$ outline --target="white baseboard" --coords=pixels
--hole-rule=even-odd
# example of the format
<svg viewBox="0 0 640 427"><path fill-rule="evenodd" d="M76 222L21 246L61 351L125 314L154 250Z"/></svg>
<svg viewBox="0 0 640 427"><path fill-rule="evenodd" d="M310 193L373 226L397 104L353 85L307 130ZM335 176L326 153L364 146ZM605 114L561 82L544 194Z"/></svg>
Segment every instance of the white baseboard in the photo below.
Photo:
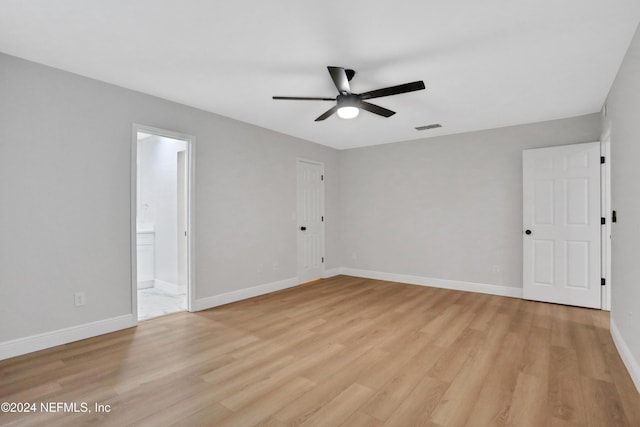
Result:
<svg viewBox="0 0 640 427"><path fill-rule="evenodd" d="M497 285L458 281L445 279L440 279L409 275L348 268L340 268L342 274L359 277L381 280L398 282L416 285L480 293L518 298L522 298L522 289L519 288Z"/></svg>
<svg viewBox="0 0 640 427"><path fill-rule="evenodd" d="M635 385L636 389L640 392L640 363L634 357L631 351L624 340L612 317L610 318L610 330L613 340L620 355Z"/></svg>
<svg viewBox="0 0 640 427"><path fill-rule="evenodd" d="M296 286L299 284L297 277L287 279L253 287L230 292L222 294L195 300L193 311L199 311L226 304L262 295Z"/></svg>
<svg viewBox="0 0 640 427"><path fill-rule="evenodd" d="M336 276L342 274L341 272L341 268L335 268L331 269L327 269L325 270L323 275L322 278L328 278Z"/></svg>
<svg viewBox="0 0 640 427"><path fill-rule="evenodd" d="M175 284L157 279L155 279L154 282L153 287L164 291L174 295L181 295L186 293L186 287Z"/></svg>
<svg viewBox="0 0 640 427"><path fill-rule="evenodd" d="M138 281L137 284L137 289L145 289L154 287L154 280L148 280L146 281Z"/></svg>
<svg viewBox="0 0 640 427"><path fill-rule="evenodd" d="M102 320L53 331L7 341L0 343L0 360L6 359L17 356L65 344L135 326L137 324L136 320L132 314L128 314L121 316Z"/></svg>

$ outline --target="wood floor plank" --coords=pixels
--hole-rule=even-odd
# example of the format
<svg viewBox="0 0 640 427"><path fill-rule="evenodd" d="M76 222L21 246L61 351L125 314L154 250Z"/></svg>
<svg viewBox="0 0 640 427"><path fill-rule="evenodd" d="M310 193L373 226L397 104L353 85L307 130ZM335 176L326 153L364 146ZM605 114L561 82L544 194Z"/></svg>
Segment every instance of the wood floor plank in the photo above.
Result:
<svg viewBox="0 0 640 427"><path fill-rule="evenodd" d="M262 396L243 408L241 411L235 411L232 415L215 424L218 427L253 426L269 418L271 413L278 410L290 401L291 397L300 395L314 388L316 384L305 378L297 377L290 381L273 390L273 392Z"/></svg>
<svg viewBox="0 0 640 427"><path fill-rule="evenodd" d="M369 415L365 414L361 412L357 411L350 416L344 423L339 426L344 427L379 427L383 424L378 420Z"/></svg>
<svg viewBox="0 0 640 427"><path fill-rule="evenodd" d="M0 425L26 427L55 426L237 426L288 427L303 425L342 426L476 426L494 425L575 427L604 426L640 426L640 397L620 357L609 332L609 314L602 311L346 276L335 277L195 313L180 313L141 322L139 326L7 360L0 361L0 402L84 402L110 405L109 413L0 413Z"/></svg>
<svg viewBox="0 0 640 427"><path fill-rule="evenodd" d="M464 426L473 407L470 403L475 401L486 381L485 380L495 367L494 363L510 325L510 318L503 314L497 314L491 322L492 326L488 331L486 340L479 346L479 350L472 355L465 363L450 384L432 416L432 421L442 425L451 426Z"/></svg>
<svg viewBox="0 0 640 427"><path fill-rule="evenodd" d="M384 354L380 352L366 352L365 352L338 371L332 372L318 380L318 386L306 393L299 396L295 396L294 400L280 410L275 413L276 418L284 422L289 425L298 425L304 422L310 417L338 395L353 384L358 378L361 372L369 367L372 362L376 364Z"/></svg>
<svg viewBox="0 0 640 427"><path fill-rule="evenodd" d="M625 414L631 426L640 426L640 404L638 400L640 395L633 382L626 370L620 356L616 353L609 351L605 351L608 365L619 397L624 408Z"/></svg>
<svg viewBox="0 0 640 427"><path fill-rule="evenodd" d="M536 326L532 326L527 336L524 354L524 363L523 372L531 375L535 375L541 378L546 378L549 371L550 356L551 336L551 329Z"/></svg>
<svg viewBox="0 0 640 427"><path fill-rule="evenodd" d="M606 360L606 357L599 344L599 340L593 327L585 327L581 326L576 328L576 332L574 337L575 347L577 352L580 356L578 359L578 363L582 375L588 377L605 381L612 382L612 380Z"/></svg>
<svg viewBox="0 0 640 427"><path fill-rule="evenodd" d="M428 372L431 377L447 382L451 382L457 375L464 364L479 350L481 342L485 339L485 334L476 330L470 329L466 329L456 341L448 349L447 347L437 362Z"/></svg>
<svg viewBox="0 0 640 427"><path fill-rule="evenodd" d="M195 412L172 424L166 424L162 423L158 425L169 425L173 427L211 426L214 426L222 420L232 415L232 412L219 403L214 403L199 411Z"/></svg>
<svg viewBox="0 0 640 427"><path fill-rule="evenodd" d="M550 366L548 378L548 411L553 418L578 425L586 425L585 410L585 403L583 395L576 351L573 349L557 346L552 346L550 356Z"/></svg>
<svg viewBox="0 0 640 427"><path fill-rule="evenodd" d="M410 335L404 336L402 340L397 342L394 346L384 346L380 349L386 352L388 356L377 364L373 370L367 373L366 377L362 377L358 379L359 383L375 390L381 389L389 381L402 369L409 360L413 358L419 353L423 359L428 359L431 353L436 360L443 349L433 346L433 338L425 334L418 332L414 332ZM397 351L400 347L403 351Z"/></svg>
<svg viewBox="0 0 640 427"><path fill-rule="evenodd" d="M538 376L530 375L520 372L517 382L510 408L506 425L510 426L525 427L531 427L544 426L548 424L549 415L547 411L547 380Z"/></svg>
<svg viewBox="0 0 640 427"><path fill-rule="evenodd" d="M590 427L600 426L623 427L630 426L614 385L604 381L586 377L582 377L582 386L584 394L587 420Z"/></svg>
<svg viewBox="0 0 640 427"><path fill-rule="evenodd" d="M254 425L256 426L253 427L288 427L283 423L276 419L272 417L269 417L269 418L260 422Z"/></svg>
<svg viewBox="0 0 640 427"><path fill-rule="evenodd" d="M308 418L301 424L301 427L306 427L332 425L340 425L347 419L370 397L373 392L372 390L359 384L354 383Z"/></svg>
<svg viewBox="0 0 640 427"><path fill-rule="evenodd" d="M505 425L513 398L517 380L522 364L522 357L525 345L525 337L509 331L503 341L495 361L495 369L492 375L487 376L486 381L481 390L467 421L466 426Z"/></svg>
<svg viewBox="0 0 640 427"><path fill-rule="evenodd" d="M294 357L290 356L276 358L260 363L253 364L240 373L221 381L214 380L210 375L206 375L201 378L206 382L213 385L209 393L214 396L218 401L223 402L227 397L231 396L241 390L251 387L255 384L270 378L272 372L277 371L288 366L296 360Z"/></svg>
<svg viewBox="0 0 640 427"><path fill-rule="evenodd" d="M277 369L271 370L268 376L259 381L250 383L240 390L221 401L224 406L235 411L240 410L256 399L270 393L277 388L283 383L289 381L294 377L305 374L307 370L312 369L319 365L326 364L329 359L344 350L344 346L336 344L330 344L324 350L301 359L298 359Z"/></svg>
<svg viewBox="0 0 640 427"><path fill-rule="evenodd" d="M366 404L361 410L366 413L381 421L386 421L396 409L400 406L413 390L424 375L419 373L426 373L435 363L443 352L444 349L433 345L429 345L404 364L401 370L387 383L381 386L373 397Z"/></svg>
<svg viewBox="0 0 640 427"><path fill-rule="evenodd" d="M413 393L406 399L402 403L391 415L382 426L389 427L420 426L425 426L432 425L430 418L433 411L442 397L449 383L434 379L426 375L420 381L416 386Z"/></svg>

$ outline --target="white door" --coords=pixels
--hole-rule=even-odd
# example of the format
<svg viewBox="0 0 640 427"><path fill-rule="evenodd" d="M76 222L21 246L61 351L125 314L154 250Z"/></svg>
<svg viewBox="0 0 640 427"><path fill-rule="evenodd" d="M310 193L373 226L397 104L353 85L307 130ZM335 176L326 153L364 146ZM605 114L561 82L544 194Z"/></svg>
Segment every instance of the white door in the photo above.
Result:
<svg viewBox="0 0 640 427"><path fill-rule="evenodd" d="M523 294L526 299L595 308L601 308L600 219L600 142L527 150L523 151Z"/></svg>
<svg viewBox="0 0 640 427"><path fill-rule="evenodd" d="M297 214L298 278L300 283L320 278L324 271L324 180L322 164L298 160L297 169Z"/></svg>

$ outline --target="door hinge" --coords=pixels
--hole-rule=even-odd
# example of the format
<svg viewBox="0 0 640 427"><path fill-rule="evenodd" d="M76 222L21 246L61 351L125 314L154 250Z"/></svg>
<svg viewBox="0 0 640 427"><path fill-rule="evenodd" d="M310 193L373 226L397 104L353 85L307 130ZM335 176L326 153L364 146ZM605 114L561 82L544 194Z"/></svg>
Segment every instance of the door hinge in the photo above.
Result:
<svg viewBox="0 0 640 427"><path fill-rule="evenodd" d="M606 218L602 217L601 218L601 224L604 225L606 224Z"/></svg>
<svg viewBox="0 0 640 427"><path fill-rule="evenodd" d="M600 159L600 163L603 164L605 163L605 156L601 156Z"/></svg>
<svg viewBox="0 0 640 427"><path fill-rule="evenodd" d="M322 263L324 263L324 257L322 257Z"/></svg>
<svg viewBox="0 0 640 427"><path fill-rule="evenodd" d="M617 214L615 210L613 211L612 212L612 223L616 223L617 221Z"/></svg>
<svg viewBox="0 0 640 427"><path fill-rule="evenodd" d="M606 280L605 278L601 278L601 286L606 286Z"/></svg>
<svg viewBox="0 0 640 427"><path fill-rule="evenodd" d="M325 180L324 179L324 175L322 173L321 177L321 181Z"/></svg>

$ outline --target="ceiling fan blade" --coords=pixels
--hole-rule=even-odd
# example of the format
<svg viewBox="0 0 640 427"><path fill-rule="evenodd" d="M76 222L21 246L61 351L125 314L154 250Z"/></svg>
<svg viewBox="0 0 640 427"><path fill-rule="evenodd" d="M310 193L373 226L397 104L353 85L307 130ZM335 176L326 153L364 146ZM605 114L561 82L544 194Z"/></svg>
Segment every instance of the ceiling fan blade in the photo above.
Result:
<svg viewBox="0 0 640 427"><path fill-rule="evenodd" d="M275 100L315 100L330 101L334 101L337 99L335 98L314 97L298 97L278 96L271 97Z"/></svg>
<svg viewBox="0 0 640 427"><path fill-rule="evenodd" d="M328 110L320 116L319 117L314 120L316 121L322 121L324 120L333 114L338 110L338 106L337 105Z"/></svg>
<svg viewBox="0 0 640 427"><path fill-rule="evenodd" d="M349 81L347 74L344 68L340 67L336 67L328 66L328 69L332 79L336 87L340 93L346 93L350 94L351 92Z"/></svg>
<svg viewBox="0 0 640 427"><path fill-rule="evenodd" d="M388 96L393 95L425 89L425 85L423 81L418 81L390 87L384 88L363 93L359 95L362 100Z"/></svg>
<svg viewBox="0 0 640 427"><path fill-rule="evenodd" d="M360 108L378 115L380 115L384 117L389 117L395 114L395 112L391 110L363 101L361 101L360 104Z"/></svg>

